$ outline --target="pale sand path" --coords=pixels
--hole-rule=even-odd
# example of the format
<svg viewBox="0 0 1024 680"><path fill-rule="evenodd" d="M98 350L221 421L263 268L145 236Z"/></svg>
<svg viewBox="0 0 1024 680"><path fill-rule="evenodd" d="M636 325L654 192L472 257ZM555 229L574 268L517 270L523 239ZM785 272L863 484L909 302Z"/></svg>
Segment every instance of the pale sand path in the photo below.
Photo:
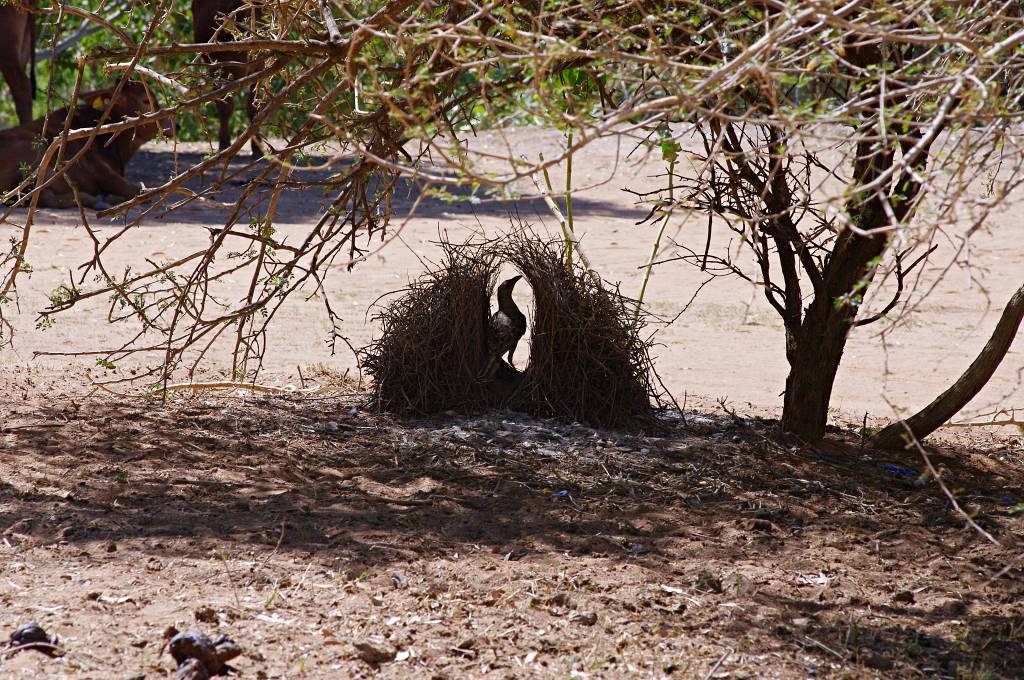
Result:
<svg viewBox="0 0 1024 680"><path fill-rule="evenodd" d="M832 406L850 423L866 413L885 418L890 412L886 400L911 409L924 405L963 371L986 340L1004 303L1024 279L1024 212L1017 195L972 241L969 270L955 267L920 305L908 323L893 330L882 344L880 324L854 330L837 382ZM721 279L705 287L687 313L658 334L657 365L667 384L681 400L684 392L708 399L726 397L735 407L778 412L787 369L779 320L760 294L740 280ZM28 257L36 272L21 282L15 348L0 351L3 366L28 365L67 372L69 381L80 380L93 361L47 357L32 359L35 351L95 349L127 336L127 330L104 325L99 309L64 317L47 332L34 329L35 312L45 304L46 296L87 258L92 246L73 211L44 211L35 229ZM652 160L636 167L616 162L623 154L609 141L590 146L576 162L576 185L598 184L579 192L576 199L577 228L590 259L606 279L620 282L627 293L636 294L653 240L654 227L633 225L644 213L621 188L655 186L650 177L660 169ZM338 266L327 282L335 306L346 318L345 330L356 347L365 344L373 334L374 324L363 321L368 304L384 292L400 288L423 269L419 259L437 254L432 242L441 228L456 240L482 227L494 235L506 227L513 203L486 201L478 205L433 203L404 226L400 238L349 273ZM339 370L355 366L347 349L332 357L324 343L328 326L319 304L296 296L281 311L265 361L267 382L297 380L296 367L322 363ZM140 256L161 259L177 257L209 241L204 224L217 225L223 212L190 207L168 220L154 221L112 250L110 262L118 269L131 262L135 270L145 266ZM656 267L646 296L652 310L667 317L675 316L705 278L692 267L677 263ZM991 383L967 410L979 414L997 407L1024 407L1024 338L1019 338ZM282 234L301 234L319 197L309 192L289 198L279 228ZM165 176L172 158L165 147L157 147L137 157L130 171L152 185ZM558 140L552 133L524 130L505 133L517 152L529 155L548 149ZM668 231L696 250L704 249L704 219L696 217L676 222ZM557 226L539 201L519 203L518 213L543 233L556 234ZM933 280L955 251L953 242L943 243L924 279ZM876 310L885 296L877 292L869 300ZM212 369L224 368L224 355L217 355ZM499 140L485 136L480 143L498 146ZM515 292L525 299L529 292L522 285ZM6 241L11 227L1 226L0 233Z"/></svg>

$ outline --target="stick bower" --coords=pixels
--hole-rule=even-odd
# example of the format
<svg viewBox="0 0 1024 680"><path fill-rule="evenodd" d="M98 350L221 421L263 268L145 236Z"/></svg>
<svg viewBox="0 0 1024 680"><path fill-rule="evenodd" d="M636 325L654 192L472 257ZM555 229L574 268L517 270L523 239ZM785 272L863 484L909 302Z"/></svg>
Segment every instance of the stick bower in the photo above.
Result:
<svg viewBox="0 0 1024 680"><path fill-rule="evenodd" d="M649 341L641 339L646 317L641 313L636 329L631 326L636 305L577 263L567 265L561 242L544 242L522 230L498 240L458 245L442 240L442 262L415 281L405 293L381 308L375 319L381 323L381 336L361 351L364 370L373 378L372 398L376 409L424 414L448 411L476 411L505 406L540 417L560 417L601 427L631 427L645 421L657 396L653 388ZM491 296L501 263L513 265L530 285L534 296L529 361L521 373L502 361L495 372L485 346Z"/></svg>
<svg viewBox="0 0 1024 680"><path fill-rule="evenodd" d="M443 257L439 266L425 273L402 295L381 308L375 319L381 326L381 336L361 351L363 368L373 379L372 399L379 410L424 413L485 408L493 402L492 386L480 378L489 364L486 349L486 324L488 317L488 301L493 290L498 266L496 259L483 250L457 246L442 240Z"/></svg>

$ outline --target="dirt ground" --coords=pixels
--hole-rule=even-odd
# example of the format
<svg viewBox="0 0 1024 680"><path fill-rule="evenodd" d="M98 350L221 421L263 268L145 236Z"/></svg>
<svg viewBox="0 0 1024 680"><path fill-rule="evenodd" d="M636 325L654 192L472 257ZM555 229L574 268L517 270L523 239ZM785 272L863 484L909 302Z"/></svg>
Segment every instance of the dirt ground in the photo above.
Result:
<svg viewBox="0 0 1024 680"><path fill-rule="evenodd" d="M97 322L97 307L66 316L48 330L35 329L35 314L92 248L73 211L47 211L36 227L28 256L35 272L19 286L16 344L0 355L0 637L32 619L60 637L61 657L0 650L0 677L148 678L174 675L164 638L171 628L230 635L244 650L232 663L248 678L431 677L651 677L718 678L889 677L1024 678L1024 589L1021 578L1024 437L1014 429L946 429L928 449L948 488L999 546L964 524L916 454L883 454L863 447L855 431L930 400L971 363L1024 270L1024 223L1013 202L957 256L957 233L949 234L922 282L927 289L954 256L959 261L901 326L855 331L836 385L831 438L816 449L786 441L774 430L786 369L780 325L758 293L736 281L713 281L676 322L660 331L657 364L667 385L684 405L684 419L667 416L662 430L644 435L599 431L502 412L469 417L399 418L365 412L353 356L329 353L320 301L296 299L285 308L260 383L320 387L320 391L284 396L238 392L176 392L166 403L91 391L87 372L108 377L136 369L128 363L105 373L88 358L46 355L115 346L130 331ZM416 277L440 229L455 237L505 228L513 210L545 234L557 229L539 201L428 202L403 228L400 238L351 271L332 270L327 288L356 347L373 336L366 309L374 299ZM624 163L624 150L600 141L577 161L577 220L587 254L604 276L635 292L652 243L651 229L633 224L645 214L620 188L654 186L657 163ZM112 263L171 257L201 246L223 213L191 206L148 224L110 252ZM963 417L1024 405L1024 340L1019 339L996 376ZM647 297L654 311L668 318L679 313L704 281L699 272L675 263L656 268ZM205 152L196 146L176 159L166 146L152 146L133 160L132 174L152 186ZM320 198L307 192L285 198L280 233L297 235L315 217ZM558 143L552 132L508 132L516 149L533 155ZM703 222L692 219L672 234L681 243L703 246ZM200 379L220 379L228 366L216 355ZM887 299L882 290L867 303L878 309Z"/></svg>

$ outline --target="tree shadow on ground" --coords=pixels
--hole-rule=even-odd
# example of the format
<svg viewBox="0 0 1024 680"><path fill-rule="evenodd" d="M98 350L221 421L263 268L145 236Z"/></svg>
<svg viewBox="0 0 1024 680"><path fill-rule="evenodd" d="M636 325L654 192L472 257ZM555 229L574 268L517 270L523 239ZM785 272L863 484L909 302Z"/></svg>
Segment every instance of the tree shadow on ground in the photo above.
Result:
<svg viewBox="0 0 1024 680"><path fill-rule="evenodd" d="M0 487L0 529L16 541L123 546L162 556L200 556L225 546L315 554L355 573L476 550L500 560L530 560L542 556L637 564L655 579L675 579L691 585L694 595L750 611L729 620L730 634L766 629L774 645L798 647L818 664L843 663L881 670L911 666L940 674L971 667L1002 673L1023 666L1019 572L981 586L1013 552L985 544L958 519L934 484L916 484L920 461L911 453L880 454L839 436L815 450L780 440L770 423L691 414L689 425L651 436L605 432L500 413L471 418L403 419L361 412L353 400L278 398L188 398L163 404L101 399L56 400L44 408L15 413L2 430L5 478ZM985 466L986 451L936 450L932 461L944 469L946 482L977 506L976 520L996 536L1010 540L1020 521L1005 513L1006 498L1022 501L1021 477Z"/></svg>
<svg viewBox="0 0 1024 680"><path fill-rule="evenodd" d="M226 167L220 166L186 182L181 186L197 193L215 186L204 197L231 207L220 210L226 219L243 195L249 195L243 211L243 219L265 215L273 184L256 180L268 164L261 160L253 161L242 155ZM505 216L516 213L550 219L551 215L541 198L523 198L464 187L444 187L445 198L435 196L426 198L416 205L415 216L423 218ZM275 208L279 222L298 223L315 222L327 210L334 195L325 184L332 174L343 172L350 162L338 163L326 170L298 171L278 198ZM129 179L142 182L150 188L162 185L170 177L202 162L205 157L200 153L142 149L133 159L128 172ZM624 205L629 201L601 200L584 193L574 198L574 209L577 215L587 217L597 216L635 222L647 215L645 210ZM211 203L195 203L168 213L156 212L160 220L207 225L218 211ZM391 206L396 218L405 218L414 207L424 185L420 181L401 180L394 190ZM330 160L325 157L311 157L305 160L310 168L322 166ZM155 220L147 219L145 224L152 225Z"/></svg>
<svg viewBox="0 0 1024 680"><path fill-rule="evenodd" d="M238 220L244 222L265 218L274 186L272 182L259 180L259 175L267 167L264 161L241 156L225 167L219 166L182 183L179 188L202 195L203 200L187 200L181 192L173 195L168 203L173 209L163 207L153 210L151 205L145 204L128 212L129 220L145 214L142 227L158 227L168 222L206 226L226 220L238 209ZM424 186L422 182L402 179L395 187L390 205L393 220L412 216L425 219L470 219L516 215L526 219L551 220L551 215L542 198L507 195L458 186L444 187L443 198L438 193L417 201ZM286 182L274 205L277 223L313 224L330 208L332 198L337 192L327 188L326 181L332 173L343 172L347 164L341 163L328 170L301 171L295 175L302 178ZM150 189L160 186L179 173L206 160L203 153L143 149L136 154L127 170L129 181L141 182ZM581 217L596 217L637 222L646 216L647 211L624 205L624 201L604 200L581 194L574 198L574 212ZM326 163L327 157L307 158L310 168ZM25 213L26 207L19 207L14 214ZM76 208L67 208L67 214L77 214Z"/></svg>

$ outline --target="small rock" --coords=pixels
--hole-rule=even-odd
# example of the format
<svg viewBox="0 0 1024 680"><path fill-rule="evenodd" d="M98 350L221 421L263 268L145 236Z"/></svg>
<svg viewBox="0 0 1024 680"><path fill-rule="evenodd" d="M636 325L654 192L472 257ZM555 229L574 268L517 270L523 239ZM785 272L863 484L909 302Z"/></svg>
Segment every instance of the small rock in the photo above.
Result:
<svg viewBox="0 0 1024 680"><path fill-rule="evenodd" d="M234 641L224 635L212 641L206 635L194 630L189 630L174 635L169 644L169 651L179 666L179 678L188 678L192 680L203 680L210 676L226 674L233 669L226 662L241 654L241 649ZM183 666L194 660L200 663L207 675L181 675ZM188 670L189 673L200 673L195 670Z"/></svg>
<svg viewBox="0 0 1024 680"><path fill-rule="evenodd" d="M31 622L16 629L11 635L8 642L8 646L15 649L25 647L33 649L52 657L61 654L57 648L60 639L55 635L49 635L37 622Z"/></svg>
<svg viewBox="0 0 1024 680"><path fill-rule="evenodd" d="M408 580L401 572L397 571L393 571L391 575L392 581L395 588L399 590L406 588L408 585Z"/></svg>
<svg viewBox="0 0 1024 680"><path fill-rule="evenodd" d="M9 526L4 532L5 535L18 534L30 534L33 526L34 522L31 518L24 518Z"/></svg>
<svg viewBox="0 0 1024 680"><path fill-rule="evenodd" d="M196 621L204 623L217 623L218 619L216 611L211 606L204 606L195 610L194 614Z"/></svg>
<svg viewBox="0 0 1024 680"><path fill-rule="evenodd" d="M186 660L178 666L176 677L180 680L209 680L210 675L203 663L198 659L193 657Z"/></svg>
<svg viewBox="0 0 1024 680"><path fill-rule="evenodd" d="M188 659L198 659L206 669L220 668L216 658L216 651L213 643L206 635L194 630L187 630L175 635L169 643L169 652L180 668Z"/></svg>
<svg viewBox="0 0 1024 680"><path fill-rule="evenodd" d="M769 520L761 518L754 518L742 521L742 525L746 530L764 533L776 533L779 529L774 523Z"/></svg>
<svg viewBox="0 0 1024 680"><path fill-rule="evenodd" d="M904 590L896 593L893 597L893 602L907 604L912 604L915 602L915 598L914 593L908 590Z"/></svg>
<svg viewBox="0 0 1024 680"><path fill-rule="evenodd" d="M378 665L394 660L396 653L394 649L389 645L385 643L379 643L371 641L363 641L354 643L356 654L360 659L372 665Z"/></svg>
<svg viewBox="0 0 1024 680"><path fill-rule="evenodd" d="M598 618L596 613L592 612L577 612L570 617L570 621L585 626L592 626L596 624Z"/></svg>
<svg viewBox="0 0 1024 680"><path fill-rule="evenodd" d="M722 593L722 584L720 579L706 570L702 570L698 575L693 586L699 591L710 592L719 594Z"/></svg>

